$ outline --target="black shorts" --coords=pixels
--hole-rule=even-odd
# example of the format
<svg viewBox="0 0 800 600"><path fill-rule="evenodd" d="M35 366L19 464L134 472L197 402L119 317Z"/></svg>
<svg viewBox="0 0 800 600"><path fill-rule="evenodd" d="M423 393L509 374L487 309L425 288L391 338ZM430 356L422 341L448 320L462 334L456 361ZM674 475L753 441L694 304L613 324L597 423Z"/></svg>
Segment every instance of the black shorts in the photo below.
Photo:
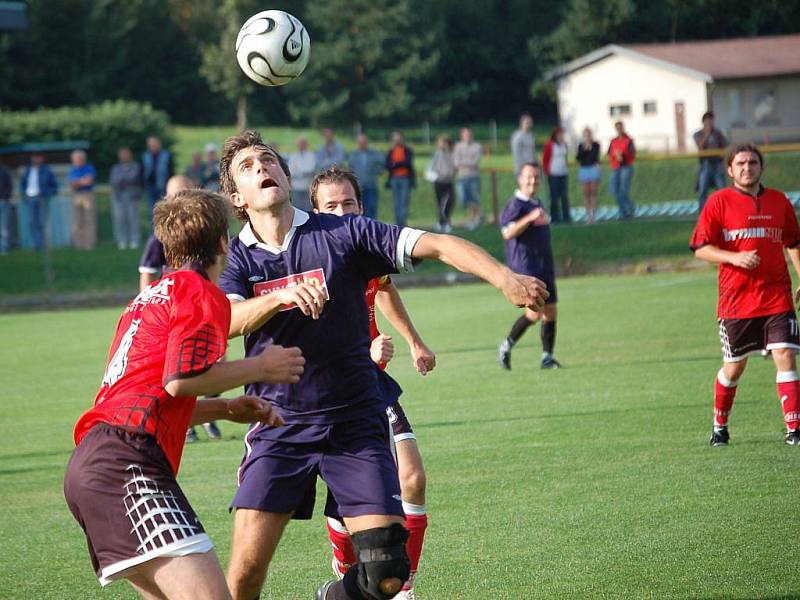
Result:
<svg viewBox="0 0 800 600"><path fill-rule="evenodd" d="M203 527L177 483L165 456L153 436L130 432L107 424L98 424L87 433L73 453L68 463L64 484L64 494L71 512L86 534L91 561L101 585L126 576L128 570L140 564L158 557L172 557L208 552L213 546Z"/></svg>
<svg viewBox="0 0 800 600"><path fill-rule="evenodd" d="M719 332L725 362L738 362L743 360L750 354L782 348L789 348L800 351L800 337L798 333L798 322L795 312L786 312L773 315L743 319L719 319Z"/></svg>

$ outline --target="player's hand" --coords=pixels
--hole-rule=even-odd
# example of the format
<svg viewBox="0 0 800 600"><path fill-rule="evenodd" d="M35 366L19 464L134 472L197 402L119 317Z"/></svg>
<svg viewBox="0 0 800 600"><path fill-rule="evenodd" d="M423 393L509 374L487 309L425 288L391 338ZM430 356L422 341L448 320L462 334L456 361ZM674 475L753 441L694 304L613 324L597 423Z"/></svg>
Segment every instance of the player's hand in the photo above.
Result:
<svg viewBox="0 0 800 600"><path fill-rule="evenodd" d="M543 208L539 207L528 213L528 219L531 224L540 226L549 224L550 220L549 216Z"/></svg>
<svg viewBox="0 0 800 600"><path fill-rule="evenodd" d="M370 355L373 361L377 364L386 364L393 358L394 352L394 345L391 336L385 334L381 334L372 340L370 347Z"/></svg>
<svg viewBox="0 0 800 600"><path fill-rule="evenodd" d="M544 308L545 302L549 296L546 286L543 282L536 278L515 273L509 270L502 286L501 290L508 301L518 307L526 307L538 312Z"/></svg>
<svg viewBox="0 0 800 600"><path fill-rule="evenodd" d="M284 383L297 383L304 370L305 360L299 348L295 347L286 348L278 345L269 345L257 358L261 375L260 380L273 384Z"/></svg>
<svg viewBox="0 0 800 600"><path fill-rule="evenodd" d="M743 251L734 254L731 260L732 265L749 270L755 269L761 262L756 250L750 251Z"/></svg>
<svg viewBox="0 0 800 600"><path fill-rule="evenodd" d="M326 297L324 291L318 287L308 282L301 282L294 286L282 289L276 292L277 298L282 304L289 305L295 305L302 311L304 315L309 316L313 319L318 319L326 301Z"/></svg>
<svg viewBox="0 0 800 600"><path fill-rule="evenodd" d="M255 396L245 395L228 400L227 405L228 414L227 419L234 422L241 423L249 423L260 422L272 426L278 426L286 424L282 417L272 405L269 401L263 399Z"/></svg>
<svg viewBox="0 0 800 600"><path fill-rule="evenodd" d="M435 368L436 364L436 356L423 342L419 341L410 347L412 360L415 368L423 376Z"/></svg>

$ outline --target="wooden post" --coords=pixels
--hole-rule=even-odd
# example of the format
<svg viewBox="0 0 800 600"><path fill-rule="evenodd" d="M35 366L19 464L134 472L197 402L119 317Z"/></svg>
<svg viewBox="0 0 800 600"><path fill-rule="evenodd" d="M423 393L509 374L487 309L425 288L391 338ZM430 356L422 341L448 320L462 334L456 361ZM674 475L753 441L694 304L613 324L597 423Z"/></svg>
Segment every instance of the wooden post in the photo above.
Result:
<svg viewBox="0 0 800 600"><path fill-rule="evenodd" d="M499 216L498 198L497 179L497 171L493 168L490 173L491 181L492 200L492 204L493 224L497 225Z"/></svg>

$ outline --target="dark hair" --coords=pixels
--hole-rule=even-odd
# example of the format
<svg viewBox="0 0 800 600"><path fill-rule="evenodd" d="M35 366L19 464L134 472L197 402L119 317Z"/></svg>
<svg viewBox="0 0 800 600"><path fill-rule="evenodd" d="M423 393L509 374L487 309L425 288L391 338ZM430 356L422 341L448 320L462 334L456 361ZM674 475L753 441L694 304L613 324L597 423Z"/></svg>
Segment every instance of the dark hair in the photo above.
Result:
<svg viewBox="0 0 800 600"><path fill-rule="evenodd" d="M556 140L557 134L560 132L564 132L564 130L561 126L557 126L552 130L549 140L555 142Z"/></svg>
<svg viewBox="0 0 800 600"><path fill-rule="evenodd" d="M228 197L238 191L231 171L233 159L239 151L252 147L271 153L276 157L282 169L287 176L291 176L288 165L284 158L270 146L265 144L260 133L254 130L244 130L240 134L227 138L224 143L220 160L220 183L221 191ZM233 206L232 210L237 219L243 222L250 221L244 208Z"/></svg>
<svg viewBox="0 0 800 600"><path fill-rule="evenodd" d="M524 167L529 166L530 166L536 169L537 171L541 169L541 166L539 162L534 160L535 161L528 161L523 163L520 168L520 173Z"/></svg>
<svg viewBox="0 0 800 600"><path fill-rule="evenodd" d="M703 114L701 121L704 122L708 119L715 119L713 111L708 111Z"/></svg>
<svg viewBox="0 0 800 600"><path fill-rule="evenodd" d="M167 263L173 268L177 268L189 262L197 262L207 269L214 263L219 252L220 239L228 239L228 214L226 201L218 194L205 190L191 189L181 191L156 203L153 210L154 232L158 240L162 242Z"/></svg>
<svg viewBox="0 0 800 600"><path fill-rule="evenodd" d="M357 177L351 172L334 165L317 174L310 185L309 191L310 201L313 208L318 209L317 198L318 189L320 185L348 182L352 185L359 206L362 206L362 197L360 184Z"/></svg>
<svg viewBox="0 0 800 600"><path fill-rule="evenodd" d="M761 152L753 143L744 143L731 147L728 153L726 159L727 166L730 167L736 155L741 152L750 152L754 153L758 156L760 165L763 170L764 164L764 160Z"/></svg>

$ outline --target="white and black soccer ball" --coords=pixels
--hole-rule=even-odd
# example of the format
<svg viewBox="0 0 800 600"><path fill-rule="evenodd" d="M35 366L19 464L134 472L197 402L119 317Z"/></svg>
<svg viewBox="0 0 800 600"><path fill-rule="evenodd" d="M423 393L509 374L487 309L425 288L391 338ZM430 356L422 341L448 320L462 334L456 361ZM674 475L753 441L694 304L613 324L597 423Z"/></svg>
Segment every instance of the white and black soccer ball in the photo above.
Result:
<svg viewBox="0 0 800 600"><path fill-rule="evenodd" d="M310 54L310 40L307 30L297 18L281 10L266 10L258 13L247 20L241 28L236 41L236 57L241 68L248 77L260 85L271 86L278 86L286 84L301 75L307 65Z"/></svg>

